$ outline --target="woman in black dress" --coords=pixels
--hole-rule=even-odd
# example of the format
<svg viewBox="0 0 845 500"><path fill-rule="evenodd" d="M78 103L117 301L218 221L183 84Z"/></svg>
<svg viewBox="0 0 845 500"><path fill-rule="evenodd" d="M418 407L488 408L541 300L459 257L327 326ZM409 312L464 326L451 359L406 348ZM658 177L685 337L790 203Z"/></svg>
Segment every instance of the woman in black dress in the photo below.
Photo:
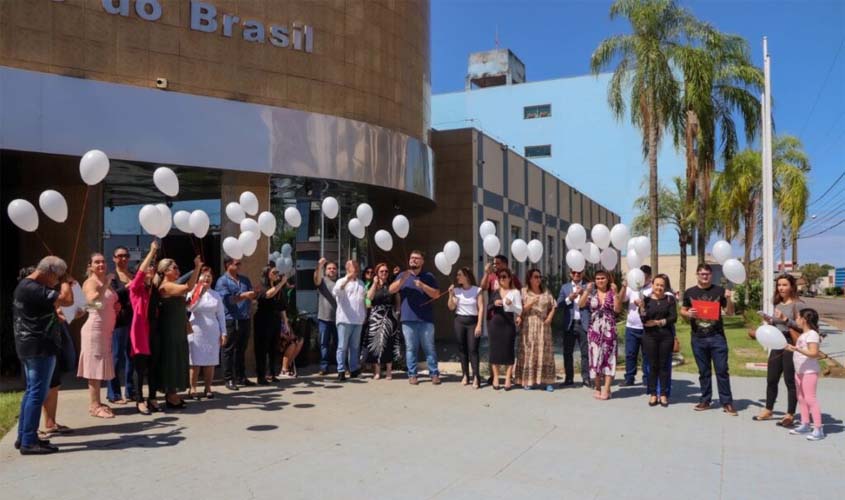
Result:
<svg viewBox="0 0 845 500"><path fill-rule="evenodd" d="M652 283L652 292L650 296L644 298L639 307L640 315L644 325L644 334L642 340L644 353L649 360L652 367L648 376L648 382L649 406L656 406L658 402L657 382L659 377L660 385L659 404L664 407L668 407L668 396L667 392L670 384L670 362L674 341L673 326L677 320L677 305L674 297L666 293L667 285L666 280L661 276L657 276Z"/></svg>
<svg viewBox="0 0 845 500"><path fill-rule="evenodd" d="M386 364L386 376L388 380L392 379L392 371L393 359L400 359L405 347L400 343L403 338L396 313L398 306L398 295L388 293L388 287L390 282L387 264L380 263L375 266L373 280L366 297L366 302L369 312L363 348L365 362L373 364L374 376L376 380L381 378L381 364Z"/></svg>
<svg viewBox="0 0 845 500"><path fill-rule="evenodd" d="M511 386L513 366L515 359L515 341L520 321L522 309L521 295L520 290L513 288L513 279L511 271L505 268L497 272L499 288L491 294L488 308L489 360L493 374L492 384L495 390L499 390L499 365L506 365L505 390L510 390Z"/></svg>
<svg viewBox="0 0 845 500"><path fill-rule="evenodd" d="M256 312L254 318L255 325L254 334L257 384L262 385L278 381L273 367L281 357L280 348L280 343L283 326L286 332L290 330L287 320L285 295L286 277L280 273L276 267L268 265L262 271L262 283L264 291L258 296Z"/></svg>

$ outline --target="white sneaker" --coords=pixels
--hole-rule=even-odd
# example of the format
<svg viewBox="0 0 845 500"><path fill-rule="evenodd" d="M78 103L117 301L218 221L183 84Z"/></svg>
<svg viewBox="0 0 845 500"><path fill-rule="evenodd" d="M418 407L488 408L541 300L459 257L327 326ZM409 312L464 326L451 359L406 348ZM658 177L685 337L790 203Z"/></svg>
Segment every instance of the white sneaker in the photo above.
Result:
<svg viewBox="0 0 845 500"><path fill-rule="evenodd" d="M806 439L810 441L817 441L821 440L825 438L825 435L822 428L816 428L811 432L813 433L806 435Z"/></svg>
<svg viewBox="0 0 845 500"><path fill-rule="evenodd" d="M802 423L801 425L789 431L789 435L795 435L810 434L813 429L809 424Z"/></svg>

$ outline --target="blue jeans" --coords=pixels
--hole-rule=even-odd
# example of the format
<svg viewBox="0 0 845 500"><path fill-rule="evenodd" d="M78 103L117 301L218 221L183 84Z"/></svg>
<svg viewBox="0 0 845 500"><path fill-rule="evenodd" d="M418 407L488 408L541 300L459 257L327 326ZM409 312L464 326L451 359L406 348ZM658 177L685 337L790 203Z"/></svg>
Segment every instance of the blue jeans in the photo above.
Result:
<svg viewBox="0 0 845 500"><path fill-rule="evenodd" d="M647 380L650 368L644 349L642 349L642 338L644 330L630 327L626 327L625 332L625 352L626 350L625 382L632 385L635 381L637 369L638 356L642 351L643 364L642 362L643 380Z"/></svg>
<svg viewBox="0 0 845 500"><path fill-rule="evenodd" d="M425 354L430 376L439 376L434 336L434 324L432 323L417 321L401 322L403 335L406 343L406 360L408 377L417 377L417 354L420 343Z"/></svg>
<svg viewBox="0 0 845 500"><path fill-rule="evenodd" d="M710 403L712 398L712 374L711 363L716 372L717 383L720 403L722 405L732 403L732 395L730 386L728 356L728 345L724 335L715 335L704 337L693 334L691 340L691 346L698 367L701 390L700 402Z"/></svg>
<svg viewBox="0 0 845 500"><path fill-rule="evenodd" d="M321 356L320 361L320 371L327 371L330 361L330 351L332 343L336 343L338 339L338 334L336 326L334 322L322 320L318 320L318 324Z"/></svg>
<svg viewBox="0 0 845 500"><path fill-rule="evenodd" d="M121 400L121 395L120 374L123 373L126 388L125 399L130 400L134 398L134 383L133 379L134 367L131 355L130 336L129 338L130 326L127 326L113 329L112 342L112 349L115 377L107 382L107 397L109 401Z"/></svg>
<svg viewBox="0 0 845 500"><path fill-rule="evenodd" d="M358 324L338 323L337 325L337 369L338 373L342 373L346 371L347 367L347 355L349 363L348 368L350 372L354 372L360 369L360 349L362 325Z"/></svg>
<svg viewBox="0 0 845 500"><path fill-rule="evenodd" d="M37 431L39 427L42 407L49 391L50 382L56 363L56 356L42 356L23 359L22 364L26 382L26 389L22 398L18 428L18 437L23 447L35 446L38 442Z"/></svg>

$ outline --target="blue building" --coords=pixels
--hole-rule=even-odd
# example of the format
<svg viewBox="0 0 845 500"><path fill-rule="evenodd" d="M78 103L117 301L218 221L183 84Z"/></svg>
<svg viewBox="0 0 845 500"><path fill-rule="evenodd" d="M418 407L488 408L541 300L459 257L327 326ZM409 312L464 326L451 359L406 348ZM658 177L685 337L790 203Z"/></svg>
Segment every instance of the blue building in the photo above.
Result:
<svg viewBox="0 0 845 500"><path fill-rule="evenodd" d="M841 268L836 268L834 271L834 279L833 286L838 287L845 287L845 267Z"/></svg>
<svg viewBox="0 0 845 500"><path fill-rule="evenodd" d="M618 120L609 109L607 102L607 89L611 74L591 75L533 82L525 82L525 66L508 48L470 54L466 85L463 91L434 95L432 99L432 127L439 130L459 129L469 127L477 128L508 147L621 216L624 223L630 223L636 214L633 205L635 199L646 192L647 163L642 154L642 139L639 130L632 126L628 117ZM683 152L675 149L671 139L666 138L657 157L660 176L665 182L686 172ZM678 253L676 232L668 229L660 232L660 253Z"/></svg>

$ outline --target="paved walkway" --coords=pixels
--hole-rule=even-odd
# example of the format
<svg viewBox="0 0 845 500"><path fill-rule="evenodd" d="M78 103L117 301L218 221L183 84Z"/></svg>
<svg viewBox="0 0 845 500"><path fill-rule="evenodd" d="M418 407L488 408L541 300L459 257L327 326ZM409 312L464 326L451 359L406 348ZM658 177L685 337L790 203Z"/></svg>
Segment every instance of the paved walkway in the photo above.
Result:
<svg viewBox="0 0 845 500"><path fill-rule="evenodd" d="M392 381L356 380L339 385L332 378L306 377L274 387L220 393L215 400L189 404L187 410L146 417L134 413L134 408L120 408L115 420L99 420L85 415L85 391L73 390L61 394L60 421L77 429L74 434L54 439L62 453L41 457L21 457L13 448L14 430L0 442L0 489L9 499L88 500L94 497L221 500L319 498L469 498L643 498L726 499L835 497L841 491L845 457L845 380L822 379L820 396L829 438L816 444L788 434L770 422L752 422L765 390L765 379L734 378L732 382L740 417L730 417L717 410L693 413L697 383L691 375L676 374L674 404L667 409L648 407L641 387L618 389L612 401L595 401L587 388L571 388L554 392L471 390L449 376L440 388L426 382L411 388L403 377Z"/></svg>

